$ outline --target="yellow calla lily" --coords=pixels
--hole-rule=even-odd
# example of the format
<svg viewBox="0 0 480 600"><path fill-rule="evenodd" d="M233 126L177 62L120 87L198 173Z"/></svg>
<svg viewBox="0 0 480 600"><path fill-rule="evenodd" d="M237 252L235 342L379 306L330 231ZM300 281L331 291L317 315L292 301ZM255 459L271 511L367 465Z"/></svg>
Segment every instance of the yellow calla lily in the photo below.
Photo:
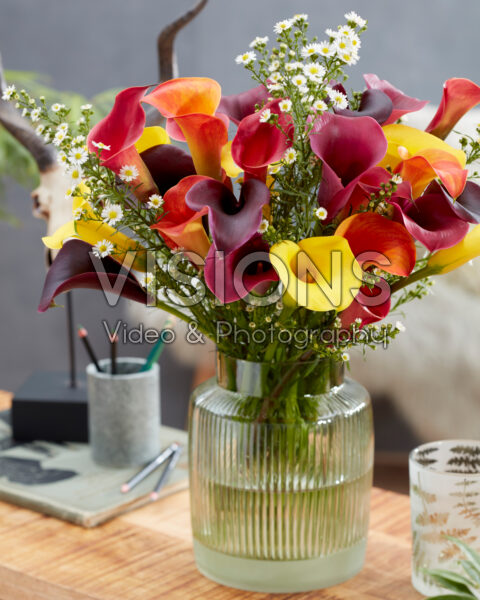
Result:
<svg viewBox="0 0 480 600"><path fill-rule="evenodd" d="M159 126L153 126L151 127L145 127L141 136L135 144L135 148L139 154L155 146L160 145L167 144L171 144L171 141L166 130Z"/></svg>
<svg viewBox="0 0 480 600"><path fill-rule="evenodd" d="M231 152L232 140L224 145L221 151L221 165L225 171L228 177L235 178L243 171L234 161Z"/></svg>
<svg viewBox="0 0 480 600"><path fill-rule="evenodd" d="M62 248L63 244L67 239L76 238L80 239L94 246L99 242L103 240L107 240L114 244L115 250L111 257L122 264L128 252L136 252L132 267L134 269L143 272L147 271L147 252L138 242L117 230L111 226L96 220L88 218L94 216L87 201L81 196L73 197L73 209L74 211L80 208L84 210L86 219L73 220L65 224L55 231L53 235L43 237L42 240L46 247L50 249L58 249ZM87 189L84 185L82 191Z"/></svg>
<svg viewBox="0 0 480 600"><path fill-rule="evenodd" d="M362 270L355 258L346 239L340 236L332 236L307 238L297 243L290 241L283 241L276 244L270 249L270 260L285 288L285 293L287 302L291 299L300 305L314 311L323 312L333 310L341 311L347 308L352 302L362 283Z"/></svg>
<svg viewBox="0 0 480 600"><path fill-rule="evenodd" d="M480 256L480 225L477 225L469 231L463 240L449 248L440 250L433 254L427 262L426 269L434 270L434 274L445 274L461 266L467 262L479 256Z"/></svg>

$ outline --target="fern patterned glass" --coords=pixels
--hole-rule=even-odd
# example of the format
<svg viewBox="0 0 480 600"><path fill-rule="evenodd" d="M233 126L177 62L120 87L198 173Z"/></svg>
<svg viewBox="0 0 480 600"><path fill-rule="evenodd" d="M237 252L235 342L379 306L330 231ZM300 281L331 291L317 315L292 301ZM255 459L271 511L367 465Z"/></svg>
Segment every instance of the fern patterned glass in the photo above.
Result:
<svg viewBox="0 0 480 600"><path fill-rule="evenodd" d="M461 549L450 538L456 538L468 544L475 550L480 550L480 441L460 440L425 443L410 454L410 490L413 543L412 566L412 581L415 588L424 595L432 595L446 592L434 582L424 570L428 569L446 569L462 574L462 568L459 561L463 558Z"/></svg>
<svg viewBox="0 0 480 600"><path fill-rule="evenodd" d="M261 592L297 592L330 586L350 578L360 570L363 564L368 525L373 456L372 414L369 396L363 387L349 379L343 379L343 366L324 360L312 363L268 364L236 360L219 355L217 377L203 384L193 393L190 412L190 482L192 521L195 553L198 567L208 577L229 586Z"/></svg>

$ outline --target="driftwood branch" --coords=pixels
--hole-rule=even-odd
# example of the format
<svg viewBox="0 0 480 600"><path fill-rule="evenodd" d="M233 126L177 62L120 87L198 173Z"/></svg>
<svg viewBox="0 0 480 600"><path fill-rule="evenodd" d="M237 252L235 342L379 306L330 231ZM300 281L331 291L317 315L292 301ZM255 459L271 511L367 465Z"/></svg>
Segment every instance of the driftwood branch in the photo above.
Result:
<svg viewBox="0 0 480 600"><path fill-rule="evenodd" d="M11 135L16 139L31 153L37 164L40 172L45 172L50 170L56 161L56 153L53 147L48 145L43 142L42 138L37 135L28 121L19 112L12 104L1 99L1 95L7 86L0 55L0 122Z"/></svg>
<svg viewBox="0 0 480 600"><path fill-rule="evenodd" d="M206 5L208 0L200 0L193 8L165 27L158 36L157 45L159 72L159 81L163 82L178 76L178 72L174 49L174 45L175 39L180 30L193 20L201 11Z"/></svg>

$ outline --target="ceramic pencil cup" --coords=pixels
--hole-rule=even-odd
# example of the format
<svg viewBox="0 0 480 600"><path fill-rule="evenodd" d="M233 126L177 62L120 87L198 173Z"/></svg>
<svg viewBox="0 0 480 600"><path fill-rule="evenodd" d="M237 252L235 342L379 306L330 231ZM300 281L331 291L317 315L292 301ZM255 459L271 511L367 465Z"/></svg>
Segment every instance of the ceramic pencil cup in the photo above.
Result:
<svg viewBox="0 0 480 600"><path fill-rule="evenodd" d="M87 366L89 415L89 439L94 461L103 466L118 468L143 465L157 456L160 451L160 439L159 435L160 417L159 366L155 363L149 371L140 372L141 367L145 364L145 360L140 358L117 358L117 372L114 376L110 372L110 359L105 359L98 361L103 372L97 371L93 363Z"/></svg>

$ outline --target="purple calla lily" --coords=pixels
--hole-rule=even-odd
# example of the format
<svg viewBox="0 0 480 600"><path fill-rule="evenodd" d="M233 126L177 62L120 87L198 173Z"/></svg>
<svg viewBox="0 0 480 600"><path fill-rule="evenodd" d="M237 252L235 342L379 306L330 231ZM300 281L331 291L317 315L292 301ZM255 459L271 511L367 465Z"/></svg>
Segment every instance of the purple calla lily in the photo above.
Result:
<svg viewBox="0 0 480 600"><path fill-rule="evenodd" d="M408 96L385 80L381 80L376 74L364 74L364 79L368 89L379 90L386 94L391 100L393 104L393 109L390 115L383 125L391 124L395 122L404 115L411 112L415 112L423 108L429 101L422 101L416 98Z"/></svg>
<svg viewBox="0 0 480 600"><path fill-rule="evenodd" d="M267 186L257 179L250 179L243 184L239 199L237 199L228 186L218 181L210 178L206 178L193 186L186 195L186 203L188 207L197 212L208 206L208 219L210 231L216 248L228 254L236 250L256 233L261 223L263 206L269 203L270 193Z"/></svg>
<svg viewBox="0 0 480 600"><path fill-rule="evenodd" d="M47 274L38 309L39 312L45 312L51 305L55 297L62 293L73 289L82 288L94 289L116 293L128 299L146 304L148 298L146 292L131 273L127 275L120 273L122 266L116 261L109 257L100 259L103 265L104 272L96 272L90 254L93 246L80 240L73 239L64 243L52 264Z"/></svg>
<svg viewBox="0 0 480 600"><path fill-rule="evenodd" d="M274 281L278 281L278 276L269 259L269 245L264 242L259 234L255 234L252 238L239 248L227 255L218 251L212 243L205 262L205 280L208 287L222 303L234 302L244 297L251 291L256 289L261 293L267 290L260 289Z"/></svg>
<svg viewBox="0 0 480 600"><path fill-rule="evenodd" d="M269 95L267 89L262 85L238 94L234 94L227 96L223 96L218 107L217 112L228 116L231 121L238 125L242 119L254 113L256 105L261 105L267 102Z"/></svg>
<svg viewBox="0 0 480 600"><path fill-rule="evenodd" d="M380 125L388 121L393 109L393 104L391 99L383 91L372 89L363 92L360 104L358 110L356 111L349 109L335 109L335 113L343 116L356 117L368 116L374 118Z"/></svg>
<svg viewBox="0 0 480 600"><path fill-rule="evenodd" d="M472 181L467 181L463 192L454 200L448 193L444 187L435 182L432 183L429 189L434 185L438 187L442 194L446 196L451 203L452 209L459 218L473 224L480 224L480 186Z"/></svg>
<svg viewBox="0 0 480 600"><path fill-rule="evenodd" d="M190 155L182 149L169 144L165 144L155 146L141 153L141 157L151 174L158 188L160 194L163 195L171 188L178 184L180 180L188 176L196 174L194 164Z"/></svg>
<svg viewBox="0 0 480 600"><path fill-rule="evenodd" d="M387 141L381 127L373 118L366 116L356 118L326 113L315 121L310 138L311 149L323 161L322 182L319 189L318 198L319 205L326 208L329 220L333 218L343 207L347 201L351 190L366 171L374 167L385 155L387 148Z"/></svg>

